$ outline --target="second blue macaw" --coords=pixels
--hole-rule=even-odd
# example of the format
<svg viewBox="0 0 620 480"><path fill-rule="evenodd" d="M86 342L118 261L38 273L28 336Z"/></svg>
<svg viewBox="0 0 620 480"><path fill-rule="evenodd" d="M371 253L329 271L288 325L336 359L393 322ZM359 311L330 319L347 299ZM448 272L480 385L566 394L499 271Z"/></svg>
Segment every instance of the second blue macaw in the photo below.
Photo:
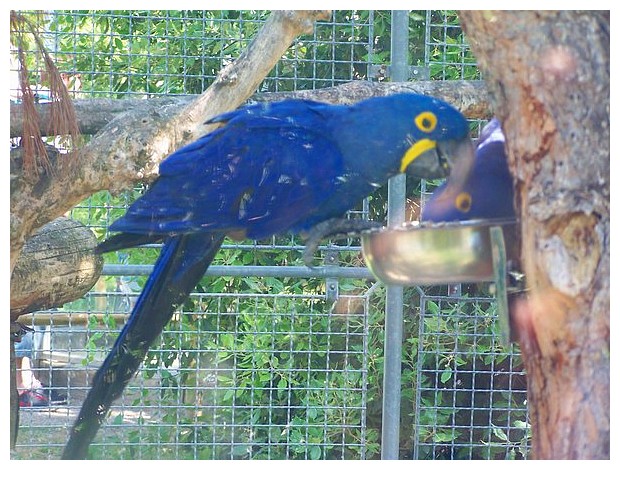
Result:
<svg viewBox="0 0 620 480"><path fill-rule="evenodd" d="M498 120L493 118L483 129L476 147L475 160L470 174L464 182L459 182L449 179L433 191L432 195L425 203L421 212L421 221L444 222L453 222L477 219L484 220L502 220L511 221L515 219L513 179L508 168L505 146L505 138Z"/></svg>
<svg viewBox="0 0 620 480"><path fill-rule="evenodd" d="M269 104L254 104L215 117L208 122L220 124L219 128L174 153L161 164L159 177L145 194L130 207L125 216L115 222L109 230L123 232L106 240L97 250L104 252L160 241L164 242L161 253L131 314L114 346L93 379L93 384L70 434L62 458L85 458L90 444L110 407L140 366L152 342L158 337L176 309L182 305L209 266L225 237L260 239L288 231L313 234L317 229L321 234L345 228L333 222L400 171L427 178L443 177L450 170L455 183L465 182L474 158L467 122L455 108L435 98L412 94L398 94L364 101L348 106L336 106L301 100L290 100Z"/></svg>

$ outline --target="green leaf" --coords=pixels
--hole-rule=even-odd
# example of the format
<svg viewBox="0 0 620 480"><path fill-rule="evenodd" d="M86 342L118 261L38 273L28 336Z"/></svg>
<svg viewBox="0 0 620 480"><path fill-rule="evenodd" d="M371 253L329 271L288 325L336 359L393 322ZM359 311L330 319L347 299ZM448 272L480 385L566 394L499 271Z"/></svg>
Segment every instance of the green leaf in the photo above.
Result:
<svg viewBox="0 0 620 480"><path fill-rule="evenodd" d="M433 441L439 443L450 442L456 439L458 436L455 431L448 430L450 431L443 431L435 432L433 435Z"/></svg>
<svg viewBox="0 0 620 480"><path fill-rule="evenodd" d="M505 442L509 442L509 440L505 432L501 429L497 427L494 427L493 430L494 435L496 436L500 439Z"/></svg>
<svg viewBox="0 0 620 480"><path fill-rule="evenodd" d="M310 447L308 454L309 454L309 458L312 460L317 460L321 458L322 452L321 447L315 445L315 446Z"/></svg>
<svg viewBox="0 0 620 480"><path fill-rule="evenodd" d="M513 422L515 427L525 429L530 428L530 425L526 422L519 420L517 420Z"/></svg>
<svg viewBox="0 0 620 480"><path fill-rule="evenodd" d="M246 445L236 445L233 449L232 453L234 457L238 457L247 456L249 453L250 447Z"/></svg>

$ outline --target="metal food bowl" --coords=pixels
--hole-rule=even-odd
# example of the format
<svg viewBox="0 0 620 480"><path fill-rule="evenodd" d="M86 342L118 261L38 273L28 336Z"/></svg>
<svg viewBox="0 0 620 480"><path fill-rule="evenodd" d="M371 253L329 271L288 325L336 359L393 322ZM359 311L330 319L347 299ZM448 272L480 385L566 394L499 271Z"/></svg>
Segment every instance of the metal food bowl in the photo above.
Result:
<svg viewBox="0 0 620 480"><path fill-rule="evenodd" d="M488 282L495 280L490 228L493 224L483 221L466 221L468 222L426 224L412 223L396 228L385 228L369 230L362 233L362 251L368 267L377 278L388 284L411 285L431 285L451 283L465 283Z"/></svg>

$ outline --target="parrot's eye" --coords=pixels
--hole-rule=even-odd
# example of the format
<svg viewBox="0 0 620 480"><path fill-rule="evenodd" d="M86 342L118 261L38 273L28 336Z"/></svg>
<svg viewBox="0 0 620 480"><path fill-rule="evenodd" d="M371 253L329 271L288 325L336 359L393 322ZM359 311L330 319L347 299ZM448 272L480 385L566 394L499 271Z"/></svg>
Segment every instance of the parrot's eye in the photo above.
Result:
<svg viewBox="0 0 620 480"><path fill-rule="evenodd" d="M415 120L415 124L419 130L423 132L428 133L432 132L436 128L437 122L437 118L432 112L426 111L416 116Z"/></svg>
<svg viewBox="0 0 620 480"><path fill-rule="evenodd" d="M466 192L462 192L457 195L455 201L455 205L458 210L462 212L467 212L471 209L472 203L472 199L470 194Z"/></svg>

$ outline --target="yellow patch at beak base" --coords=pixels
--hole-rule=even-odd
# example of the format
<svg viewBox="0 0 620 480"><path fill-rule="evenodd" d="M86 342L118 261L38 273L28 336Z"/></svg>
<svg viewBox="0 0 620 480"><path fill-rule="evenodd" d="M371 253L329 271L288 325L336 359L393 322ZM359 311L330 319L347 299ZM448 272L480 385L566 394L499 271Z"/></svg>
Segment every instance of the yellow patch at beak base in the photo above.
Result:
<svg viewBox="0 0 620 480"><path fill-rule="evenodd" d="M436 141L428 139L422 139L415 143L406 151L401 160L400 172L404 173L411 162L412 162L419 156L423 153L436 147Z"/></svg>

